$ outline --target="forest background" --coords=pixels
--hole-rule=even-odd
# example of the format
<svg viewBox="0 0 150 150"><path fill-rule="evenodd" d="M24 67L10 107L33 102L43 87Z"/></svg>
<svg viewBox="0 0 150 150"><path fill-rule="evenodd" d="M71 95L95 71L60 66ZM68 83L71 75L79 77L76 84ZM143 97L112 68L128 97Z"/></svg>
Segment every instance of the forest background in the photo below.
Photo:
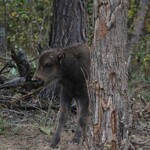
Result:
<svg viewBox="0 0 150 150"><path fill-rule="evenodd" d="M13 49L23 49L27 55L29 59L33 58L34 56L38 54L38 50L39 44L43 49L47 49L49 46L49 40L52 21L53 9L53 0L37 0L36 2L33 0L30 1L26 0L4 1L0 0L0 22L6 29L6 40L5 49L4 49L6 57L10 55L10 51ZM150 15L149 6L144 5L146 11L144 16L138 16L141 10L140 1L133 0L129 0L128 23L128 39L129 43L128 52L129 56L131 56L131 62L129 59L129 89L133 87L136 84L141 82L146 83L150 83L150 23ZM92 44L93 32L93 0L88 0L87 5L88 18L89 26L88 41L90 46ZM148 92L144 92L143 95L147 100L149 96ZM16 75L18 71L13 69L13 73L10 75ZM37 67L33 61L33 67ZM143 24L138 28L139 24Z"/></svg>
<svg viewBox="0 0 150 150"><path fill-rule="evenodd" d="M39 53L41 47L44 50L49 48L49 42L51 30L53 12L53 1L51 0L0 0L0 42L4 42L3 48L0 49L0 65L2 68L4 61L10 60L11 50L13 49L17 50L22 49L25 53L28 59L33 70L34 71L38 62L32 61ZM128 21L128 75L129 81L128 83L129 95L133 96L132 101L133 105L140 100L144 104L144 108L147 107L147 113L150 113L150 91L149 87L145 88L150 82L150 10L150 6L146 4L148 4L148 0L129 0ZM94 25L93 20L93 0L87 0L88 24L88 41L89 45L92 45ZM6 81L18 76L18 71L16 66L9 68L7 73L4 74ZM5 28L5 35L2 29ZM0 124L2 122L0 117ZM2 129L0 126L0 133ZM42 131L46 129L41 128Z"/></svg>

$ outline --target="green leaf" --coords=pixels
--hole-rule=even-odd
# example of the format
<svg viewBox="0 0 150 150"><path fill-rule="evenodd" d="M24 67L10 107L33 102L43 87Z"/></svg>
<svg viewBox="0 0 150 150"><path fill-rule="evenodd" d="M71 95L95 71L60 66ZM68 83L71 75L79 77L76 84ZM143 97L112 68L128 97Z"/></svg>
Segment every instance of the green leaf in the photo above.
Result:
<svg viewBox="0 0 150 150"><path fill-rule="evenodd" d="M18 70L16 68L12 68L9 72L8 77L15 76L18 74Z"/></svg>
<svg viewBox="0 0 150 150"><path fill-rule="evenodd" d="M40 127L40 131L45 134L50 135L51 133L51 129L48 127Z"/></svg>

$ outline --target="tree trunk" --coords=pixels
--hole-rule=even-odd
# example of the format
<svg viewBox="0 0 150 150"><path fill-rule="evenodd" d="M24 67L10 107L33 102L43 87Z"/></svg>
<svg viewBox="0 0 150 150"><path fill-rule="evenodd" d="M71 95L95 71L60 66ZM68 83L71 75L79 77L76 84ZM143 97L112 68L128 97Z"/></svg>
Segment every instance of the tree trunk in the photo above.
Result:
<svg viewBox="0 0 150 150"><path fill-rule="evenodd" d="M6 29L4 25L2 24L0 24L0 54L4 56L6 53Z"/></svg>
<svg viewBox="0 0 150 150"><path fill-rule="evenodd" d="M85 0L60 0L54 0L54 9L52 31L50 39L50 47L63 47L74 44L75 43L85 43L87 40L87 30L86 13L86 9Z"/></svg>
<svg viewBox="0 0 150 150"><path fill-rule="evenodd" d="M94 50L92 54L91 75L91 84L89 87L92 91L90 95L91 103L91 111L92 119L91 117L92 124L90 128L91 139L89 137L91 149L97 149L106 150L104 149L118 150L122 149L127 150L128 148L128 134L127 130L128 124L128 112L127 107L128 107L127 84L127 30L127 14L128 0L119 0L103 1L95 0L94 3L95 27L94 36L94 40L93 47L94 45Z"/></svg>
<svg viewBox="0 0 150 150"><path fill-rule="evenodd" d="M150 1L148 0L140 0L139 8L137 12L137 14L134 19L133 25L133 29L132 36L130 39L129 46L128 45L128 50L130 54L128 58L128 69L129 69L131 61L132 53L134 47L135 49L135 47L138 43L140 39L143 34L144 30L144 26L146 18L148 11L148 7L150 3Z"/></svg>

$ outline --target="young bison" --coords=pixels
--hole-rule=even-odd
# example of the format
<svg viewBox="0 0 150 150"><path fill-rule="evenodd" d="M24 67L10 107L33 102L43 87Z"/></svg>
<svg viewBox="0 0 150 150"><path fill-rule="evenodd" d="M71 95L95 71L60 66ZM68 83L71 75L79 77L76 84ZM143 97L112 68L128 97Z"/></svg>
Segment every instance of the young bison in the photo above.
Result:
<svg viewBox="0 0 150 150"><path fill-rule="evenodd" d="M45 84L49 83L57 78L61 87L60 96L60 109L58 115L58 122L57 126L56 131L52 139L51 146L54 149L59 142L60 140L60 135L65 122L66 122L69 108L70 107L71 99L75 99L76 100L77 108L78 120L76 129L72 142L76 142L79 143L82 134L83 141L85 139L88 115L89 100L88 96L87 87L87 81L89 76L90 66L90 48L85 44L78 44L62 49L55 49L46 51L42 53L39 59L38 66L38 67L33 78L37 80L45 81L44 82Z"/></svg>

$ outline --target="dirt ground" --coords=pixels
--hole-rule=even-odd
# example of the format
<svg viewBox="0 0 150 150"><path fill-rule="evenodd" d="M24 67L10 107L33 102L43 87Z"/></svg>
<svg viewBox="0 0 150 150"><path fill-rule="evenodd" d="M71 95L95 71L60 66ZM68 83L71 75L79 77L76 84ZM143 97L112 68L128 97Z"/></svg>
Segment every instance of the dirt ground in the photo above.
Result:
<svg viewBox="0 0 150 150"><path fill-rule="evenodd" d="M4 124L4 131L0 131L0 150L51 150L50 146L50 142L54 131L55 129L55 121L57 114L57 110L55 110L51 109L50 111L37 110L33 110L25 111L27 110L22 111L7 109L4 108L0 110L0 114L1 118L4 118L6 122L2 123ZM61 139L60 143L58 145L57 150L78 150L82 149L80 144L78 145L71 143L71 140L73 136L73 132L75 127L76 116L74 113L70 113L69 120L66 125L63 132L62 131Z"/></svg>
<svg viewBox="0 0 150 150"><path fill-rule="evenodd" d="M52 109L48 111L46 110L18 110L12 108L12 109L5 108L0 105L0 118L2 118L7 122L3 122L4 126L4 130L0 132L0 150L51 150L51 148L49 147L51 139L55 126L55 121L56 115L58 110L54 110ZM137 102L133 108L133 124L130 130L131 150L150 150L150 114L146 112L143 112L144 107L142 103L138 102ZM82 148L81 144L77 145L75 145L70 142L72 138L73 134L73 130L75 129L76 120L76 116L74 113L70 113L70 116L64 130L62 134L61 141L58 146L57 150L82 150Z"/></svg>
<svg viewBox="0 0 150 150"><path fill-rule="evenodd" d="M4 136L5 135L1 135L0 138L0 150L51 150L51 148L49 146L50 140L51 138L47 135L45 135L40 132L39 131L37 127L33 127L33 125L23 125L25 126L21 126L16 129L20 132L18 132L13 135L8 134ZM64 150L68 150L75 149L73 150L80 149L82 148L79 146L73 145L70 143L69 142L72 136L72 133L68 132L64 132L62 136L61 142L59 144L57 149Z"/></svg>
<svg viewBox="0 0 150 150"><path fill-rule="evenodd" d="M129 129L130 135L130 145L132 150L150 150L150 103L148 102L147 102L143 104L143 100L137 100L134 104L132 109L133 119L131 128Z"/></svg>

